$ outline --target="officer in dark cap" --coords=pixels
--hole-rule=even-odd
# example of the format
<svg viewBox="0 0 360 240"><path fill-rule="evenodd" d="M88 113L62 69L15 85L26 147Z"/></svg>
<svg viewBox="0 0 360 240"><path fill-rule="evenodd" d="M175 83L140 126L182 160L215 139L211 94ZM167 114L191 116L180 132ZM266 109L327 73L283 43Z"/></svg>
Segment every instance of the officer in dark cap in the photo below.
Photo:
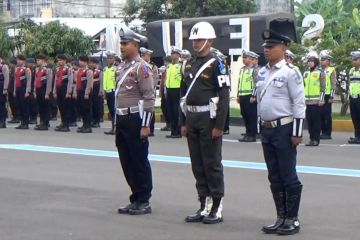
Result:
<svg viewBox="0 0 360 240"><path fill-rule="evenodd" d="M79 117L79 114L77 108L77 97L76 82L77 72L80 67L79 62L78 60L73 59L70 63L72 75L72 80L71 78L72 84L71 92L70 107L70 121L69 126L72 127L77 127L77 121Z"/></svg>
<svg viewBox="0 0 360 240"><path fill-rule="evenodd" d="M15 96L15 69L17 64L17 60L16 57L12 57L9 61L9 76L8 95L8 99L11 112L12 116L12 119L7 122L10 123L19 123L20 121L20 108L17 104L17 102Z"/></svg>
<svg viewBox="0 0 360 240"><path fill-rule="evenodd" d="M92 133L91 124L92 98L93 71L90 69L88 67L89 58L86 56L79 56L79 63L80 67L77 71L76 78L76 87L77 105L78 113L82 116L83 125L78 128L77 132L82 133Z"/></svg>
<svg viewBox="0 0 360 240"><path fill-rule="evenodd" d="M52 91L53 73L52 68L49 68L47 62L47 57L43 54L39 54L37 58L37 63L38 67L36 68L34 90L39 108L40 124L33 129L42 131L44 130L48 130L49 123L50 119L50 95Z"/></svg>
<svg viewBox="0 0 360 240"><path fill-rule="evenodd" d="M0 56L0 128L6 128L7 109L6 106L8 90L9 80L9 69L8 65L4 63L2 58Z"/></svg>
<svg viewBox="0 0 360 240"><path fill-rule="evenodd" d="M100 126L100 119L102 118L103 96L103 76L102 72L99 67L99 59L96 57L90 57L89 62L89 67L93 72L93 79L92 102L92 127L95 128L99 128Z"/></svg>
<svg viewBox="0 0 360 240"><path fill-rule="evenodd" d="M53 97L57 100L57 104L59 109L61 120L60 125L56 126L55 131L64 132L70 132L69 126L70 120L71 98L73 79L72 73L71 69L67 65L67 59L66 55L62 54L58 54L57 57L58 64L55 75L55 80L53 90Z"/></svg>
<svg viewBox="0 0 360 240"><path fill-rule="evenodd" d="M25 61L26 59L24 55L20 54L17 57L17 66L15 70L15 94L16 100L20 110L21 118L21 123L20 125L15 128L17 129L29 129L29 97L31 93L31 73L30 69L25 66Z"/></svg>
<svg viewBox="0 0 360 240"><path fill-rule="evenodd" d="M288 235L298 233L300 228L300 223L298 219L298 213L302 189L302 185L298 178L296 170L296 146L300 144L302 140L302 129L305 116L305 112L304 85L302 76L294 66L285 62L285 53L287 46L291 39L284 34L270 30L265 30L262 35L264 42L264 54L268 64L260 69L258 74L257 87L258 115L260 119L260 127L261 139L264 156L268 171L268 178L270 182L270 187L276 207L277 215L277 219L275 223L271 225L262 227L262 231L266 233L275 233L283 235Z"/></svg>
<svg viewBox="0 0 360 240"><path fill-rule="evenodd" d="M31 93L29 97L29 113L30 119L29 124L37 124L37 119L39 111L38 109L38 105L35 94L34 90L36 73L36 62L35 58L27 58L26 61L26 65L31 71Z"/></svg>
<svg viewBox="0 0 360 240"><path fill-rule="evenodd" d="M152 176L150 163L148 159L148 152L149 144L148 137L150 133L150 123L153 116L155 98L154 93L152 72L148 65L139 55L139 50L140 44L145 42L146 38L134 32L127 28L120 29L120 47L123 61L119 66L119 77L115 94L116 120L116 136L115 140L124 174L132 192L130 196L130 204L122 208L118 209L118 213L136 215L151 213L151 207L149 201L151 197L152 187Z"/></svg>

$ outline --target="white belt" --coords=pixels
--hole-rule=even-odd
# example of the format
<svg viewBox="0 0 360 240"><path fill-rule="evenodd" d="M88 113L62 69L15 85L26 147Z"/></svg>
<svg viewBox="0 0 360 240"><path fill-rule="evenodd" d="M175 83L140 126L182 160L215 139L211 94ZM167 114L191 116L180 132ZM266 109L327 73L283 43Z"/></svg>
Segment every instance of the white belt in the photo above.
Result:
<svg viewBox="0 0 360 240"><path fill-rule="evenodd" d="M201 106L197 106L187 105L187 111L194 113L201 112L205 112L210 111L210 107L209 105Z"/></svg>
<svg viewBox="0 0 360 240"><path fill-rule="evenodd" d="M116 108L116 114L121 116L130 114L139 112L139 107L137 106L133 106L135 107L121 108Z"/></svg>
<svg viewBox="0 0 360 240"><path fill-rule="evenodd" d="M287 117L286 117L279 119L271 121L265 121L261 120L261 126L265 128L276 128L278 126L282 126L290 123L294 121L293 117L291 116Z"/></svg>
<svg viewBox="0 0 360 240"><path fill-rule="evenodd" d="M349 96L353 99L360 98L360 94L355 94L357 95L351 95Z"/></svg>

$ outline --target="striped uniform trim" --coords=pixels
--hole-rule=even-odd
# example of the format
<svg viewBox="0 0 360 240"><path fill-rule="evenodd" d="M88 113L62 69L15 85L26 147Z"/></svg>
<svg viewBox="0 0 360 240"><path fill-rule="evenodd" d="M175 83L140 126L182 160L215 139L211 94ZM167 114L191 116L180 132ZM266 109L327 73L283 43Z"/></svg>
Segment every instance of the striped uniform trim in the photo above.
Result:
<svg viewBox="0 0 360 240"><path fill-rule="evenodd" d="M319 98L320 101L324 101L325 96L325 92L321 92L320 95L320 100Z"/></svg>
<svg viewBox="0 0 360 240"><path fill-rule="evenodd" d="M142 127L150 127L150 123L152 119L153 115L153 113L151 112L146 112L146 110L143 114L142 123Z"/></svg>
<svg viewBox="0 0 360 240"><path fill-rule="evenodd" d="M330 98L334 98L335 89L332 89L330 93Z"/></svg>
<svg viewBox="0 0 360 240"><path fill-rule="evenodd" d="M252 91L252 96L255 97L256 97L257 93L257 89L255 86Z"/></svg>
<svg viewBox="0 0 360 240"><path fill-rule="evenodd" d="M293 126L293 131L292 135L295 137L302 137L303 127L303 125L304 119L294 119Z"/></svg>

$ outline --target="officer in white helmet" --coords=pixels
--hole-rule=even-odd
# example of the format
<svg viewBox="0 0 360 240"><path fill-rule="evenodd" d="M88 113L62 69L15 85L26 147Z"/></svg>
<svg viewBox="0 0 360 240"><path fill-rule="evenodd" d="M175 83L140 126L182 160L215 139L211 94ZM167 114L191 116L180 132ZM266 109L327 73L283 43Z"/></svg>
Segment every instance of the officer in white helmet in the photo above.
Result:
<svg viewBox="0 0 360 240"><path fill-rule="evenodd" d="M222 199L224 195L224 182L222 160L221 153L223 132L229 104L229 89L230 83L227 69L223 61L212 53L210 49L214 43L216 36L213 26L207 22L199 22L192 27L189 39L193 41L193 47L195 55L186 65L183 79L181 87L181 97L182 95L181 108L184 114L181 114L181 134L187 138L193 173L196 180L196 186L200 204L200 209L192 215L187 216L185 222L202 222L206 224L212 224L222 222Z"/></svg>

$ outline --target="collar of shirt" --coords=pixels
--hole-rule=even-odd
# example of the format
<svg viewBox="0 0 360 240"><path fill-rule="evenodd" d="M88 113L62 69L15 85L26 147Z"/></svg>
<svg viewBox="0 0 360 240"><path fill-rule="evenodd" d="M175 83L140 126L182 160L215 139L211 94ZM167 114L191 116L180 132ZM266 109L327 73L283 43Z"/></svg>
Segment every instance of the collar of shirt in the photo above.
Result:
<svg viewBox="0 0 360 240"><path fill-rule="evenodd" d="M266 66L267 69L271 69L275 68L280 69L283 65L287 64L286 63L285 59L283 59L281 60L272 67L269 65L269 62Z"/></svg>

